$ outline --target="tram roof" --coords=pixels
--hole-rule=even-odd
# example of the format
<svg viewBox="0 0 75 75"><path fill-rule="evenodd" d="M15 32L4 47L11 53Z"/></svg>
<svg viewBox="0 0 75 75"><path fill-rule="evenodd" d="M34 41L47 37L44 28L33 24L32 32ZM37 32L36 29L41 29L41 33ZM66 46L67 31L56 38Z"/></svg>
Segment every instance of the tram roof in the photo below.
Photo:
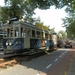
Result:
<svg viewBox="0 0 75 75"><path fill-rule="evenodd" d="M43 30L40 28L36 27L36 25L31 24L31 23L19 21L14 21L13 23L9 24L5 24L5 26L14 25L23 25L34 28L43 32ZM49 33L48 32L46 29L45 32Z"/></svg>

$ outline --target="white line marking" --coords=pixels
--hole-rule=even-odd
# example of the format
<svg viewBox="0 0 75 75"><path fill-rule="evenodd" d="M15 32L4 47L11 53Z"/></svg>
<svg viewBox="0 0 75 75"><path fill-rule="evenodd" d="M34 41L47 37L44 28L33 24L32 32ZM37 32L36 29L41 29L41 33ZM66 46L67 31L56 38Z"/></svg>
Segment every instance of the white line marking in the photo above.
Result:
<svg viewBox="0 0 75 75"><path fill-rule="evenodd" d="M4 54L5 53L0 53L0 54Z"/></svg>
<svg viewBox="0 0 75 75"><path fill-rule="evenodd" d="M59 60L57 59L59 58L55 59L55 61Z"/></svg>
<svg viewBox="0 0 75 75"><path fill-rule="evenodd" d="M46 67L47 68L48 68L52 66L52 64L51 64Z"/></svg>
<svg viewBox="0 0 75 75"><path fill-rule="evenodd" d="M64 55L66 53L61 54Z"/></svg>
<svg viewBox="0 0 75 75"><path fill-rule="evenodd" d="M62 57L62 55L58 56L61 57Z"/></svg>
<svg viewBox="0 0 75 75"><path fill-rule="evenodd" d="M68 50L64 52L64 53L68 52Z"/></svg>
<svg viewBox="0 0 75 75"><path fill-rule="evenodd" d="M63 54L58 57L61 57L65 54L66 54L67 51L63 52L65 53L62 53Z"/></svg>

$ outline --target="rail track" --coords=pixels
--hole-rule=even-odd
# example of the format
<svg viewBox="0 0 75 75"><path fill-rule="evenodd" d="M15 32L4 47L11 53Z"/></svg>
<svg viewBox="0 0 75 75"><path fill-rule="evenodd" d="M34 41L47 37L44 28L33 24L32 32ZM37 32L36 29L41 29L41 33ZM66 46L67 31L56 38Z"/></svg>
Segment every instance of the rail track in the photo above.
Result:
<svg viewBox="0 0 75 75"><path fill-rule="evenodd" d="M40 52L32 54L26 55L27 54L23 55L25 54L21 54L14 56L4 58L0 58L0 68L2 69L6 69L10 67L12 67L17 64L21 64L22 61L31 61L29 60L34 59L46 54L45 52L41 52L39 53Z"/></svg>

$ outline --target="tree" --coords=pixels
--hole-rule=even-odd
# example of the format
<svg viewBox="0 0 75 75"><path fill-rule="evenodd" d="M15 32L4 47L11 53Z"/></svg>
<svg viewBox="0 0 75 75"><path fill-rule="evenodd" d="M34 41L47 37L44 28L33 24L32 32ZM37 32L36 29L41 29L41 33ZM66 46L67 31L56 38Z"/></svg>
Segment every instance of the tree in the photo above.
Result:
<svg viewBox="0 0 75 75"><path fill-rule="evenodd" d="M67 36L69 38L74 38L75 36L75 15L71 16L73 15L70 16L63 19L63 23L66 28Z"/></svg>
<svg viewBox="0 0 75 75"><path fill-rule="evenodd" d="M75 19L67 28L68 37L73 38L75 38Z"/></svg>
<svg viewBox="0 0 75 75"><path fill-rule="evenodd" d="M12 17L17 16L18 16L21 20L24 16L25 20L30 19L32 20L32 16L34 13L35 6L31 5L33 4L29 4L25 1L27 0L5 0L5 6L1 7L2 11L0 14L1 14L2 20L3 22L7 22L5 21Z"/></svg>
<svg viewBox="0 0 75 75"><path fill-rule="evenodd" d="M30 5L30 3L34 4L37 8L44 9L48 9L49 7L54 5L56 8L61 8L65 6L68 7L69 6L73 7L72 6L74 7L75 6L74 3L75 5L75 0L26 0L28 4L29 3Z"/></svg>
<svg viewBox="0 0 75 75"><path fill-rule="evenodd" d="M55 28L50 28L50 32L53 33L55 33Z"/></svg>
<svg viewBox="0 0 75 75"><path fill-rule="evenodd" d="M68 12L68 17L66 17L62 19L63 21L64 27L66 27L67 37L70 38L74 38L75 36L74 32L75 33L74 29L75 27L74 25L75 21L75 11L73 7L69 6L66 10L67 14Z"/></svg>
<svg viewBox="0 0 75 75"><path fill-rule="evenodd" d="M61 39L65 39L66 37L66 33L62 30L61 29L58 33L58 34L60 38Z"/></svg>
<svg viewBox="0 0 75 75"><path fill-rule="evenodd" d="M2 13L1 11L2 16L0 17L2 17L2 21L6 22L6 19L8 19L13 16L18 16L20 18L24 17L27 22L27 20L30 21L34 21L34 19L32 17L33 14L35 14L34 11L36 8L45 9L49 9L51 5L52 7L53 5L57 8L61 8L65 6L66 6L66 11L70 11L70 8L75 9L75 5L73 4L75 4L75 0L71 1L73 0L5 0L5 5L6 6L2 7Z"/></svg>

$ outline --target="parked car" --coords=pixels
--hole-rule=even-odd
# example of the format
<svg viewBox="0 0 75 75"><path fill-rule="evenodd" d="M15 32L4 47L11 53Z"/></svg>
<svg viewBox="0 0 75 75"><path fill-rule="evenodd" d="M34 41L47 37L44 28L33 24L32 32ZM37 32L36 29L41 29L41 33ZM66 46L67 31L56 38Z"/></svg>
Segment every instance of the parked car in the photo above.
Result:
<svg viewBox="0 0 75 75"><path fill-rule="evenodd" d="M72 48L72 41L71 43L68 39L67 41L66 39L64 47L67 48Z"/></svg>

